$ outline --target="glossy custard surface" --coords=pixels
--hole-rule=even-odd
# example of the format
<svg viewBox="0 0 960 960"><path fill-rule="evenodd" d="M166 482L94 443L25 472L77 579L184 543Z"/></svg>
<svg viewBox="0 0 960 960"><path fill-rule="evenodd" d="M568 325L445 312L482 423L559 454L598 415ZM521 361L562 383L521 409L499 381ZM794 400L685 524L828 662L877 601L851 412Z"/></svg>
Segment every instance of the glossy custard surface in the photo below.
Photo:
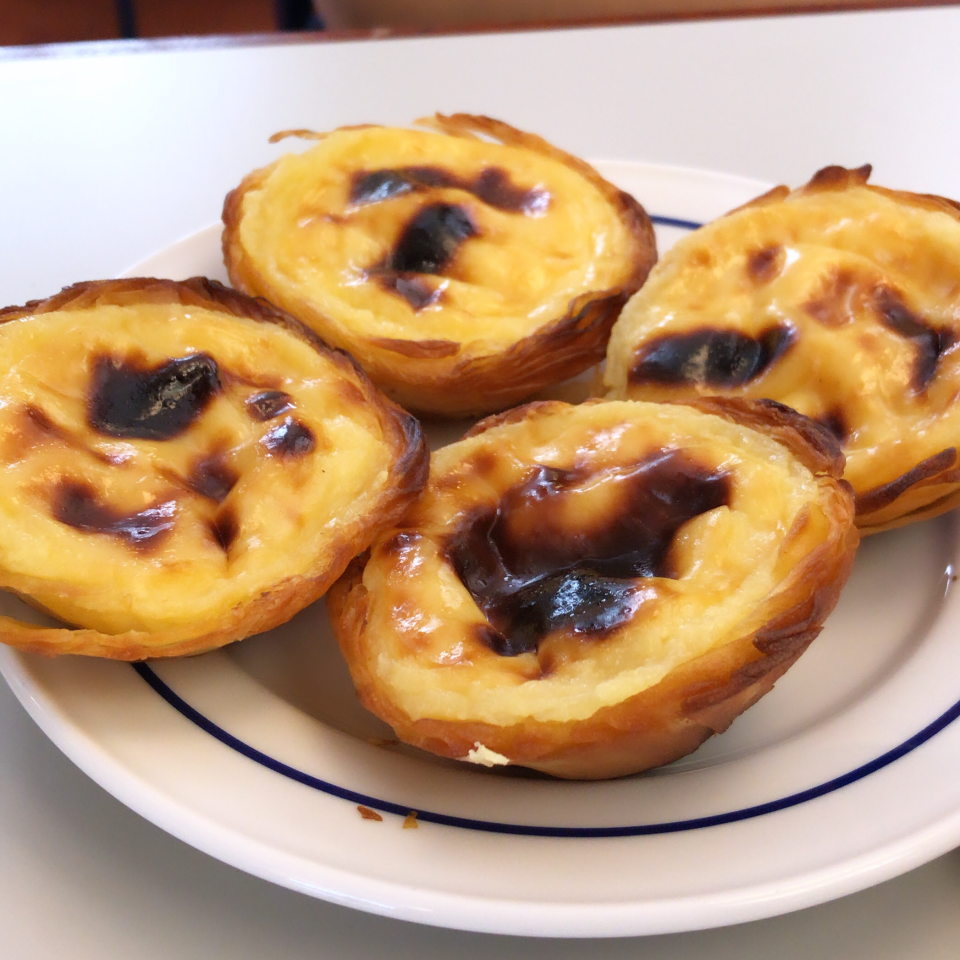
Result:
<svg viewBox="0 0 960 960"><path fill-rule="evenodd" d="M819 548L828 528L823 497L824 481L769 435L689 407L614 401L571 407L561 404L532 405L526 413L433 453L429 486L395 531L377 541L362 572L363 631L345 642L348 662L361 658L377 693L371 698L412 720L472 721L503 726L534 720L547 723L582 720L652 687L676 667L749 632L754 611L790 581L794 566Z"/></svg>
<svg viewBox="0 0 960 960"><path fill-rule="evenodd" d="M785 187L698 230L678 243L652 272L646 285L626 306L612 333L605 378L612 396L664 400L715 394L773 398L820 422L836 435L847 457L846 476L858 494L858 514L871 514L875 524L942 497L945 488L938 483L914 488L890 511L890 503L913 483L956 465L960 432L960 216L951 202L867 187L866 172L827 168L805 187L788 194Z"/></svg>
<svg viewBox="0 0 960 960"><path fill-rule="evenodd" d="M282 157L243 197L238 241L246 256L257 263L258 279L273 300L296 314L301 299L330 320L324 333L343 345L347 333L414 341L465 341L496 349L562 316L573 298L624 282L623 250L633 243L619 214L592 183L557 159L514 146L414 130L372 127L335 131L302 154Z"/></svg>
<svg viewBox="0 0 960 960"><path fill-rule="evenodd" d="M176 630L209 620L289 578L310 574L325 545L336 544L337 523L349 528L369 493L390 471L392 451L384 441L382 420L336 363L282 326L224 314L204 306L148 302L104 305L26 316L0 324L0 581L69 622L107 632Z"/></svg>

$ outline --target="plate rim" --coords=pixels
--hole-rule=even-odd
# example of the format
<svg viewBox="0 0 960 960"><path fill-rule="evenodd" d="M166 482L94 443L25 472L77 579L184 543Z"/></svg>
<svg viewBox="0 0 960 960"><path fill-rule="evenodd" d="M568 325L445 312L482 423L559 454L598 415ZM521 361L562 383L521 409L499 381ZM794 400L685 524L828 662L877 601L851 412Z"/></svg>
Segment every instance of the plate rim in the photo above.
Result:
<svg viewBox="0 0 960 960"><path fill-rule="evenodd" d="M327 863L319 871L337 882L339 889L318 886L289 870L293 858L282 851L249 851L259 843L160 792L133 770L114 763L102 746L69 721L45 693L30 682L24 656L6 648L0 651L0 672L35 722L70 760L126 805L171 834L221 860L269 881L341 904L384 915L435 925L478 931L541 936L618 936L675 932L725 925L787 912L850 893L914 868L960 844L960 806L926 827L888 841L857 857L775 881L776 895L771 895L769 883L714 893L621 903L531 903L443 891L426 892L434 907L424 907L423 892L385 880L349 874ZM656 171L660 174L715 179L740 186L766 187L760 182L737 176L663 164L648 164L629 161L594 161L598 167ZM210 225L184 237L139 262L144 262L219 227ZM656 214L655 219L686 225L682 220ZM946 713L960 712L960 700Z"/></svg>

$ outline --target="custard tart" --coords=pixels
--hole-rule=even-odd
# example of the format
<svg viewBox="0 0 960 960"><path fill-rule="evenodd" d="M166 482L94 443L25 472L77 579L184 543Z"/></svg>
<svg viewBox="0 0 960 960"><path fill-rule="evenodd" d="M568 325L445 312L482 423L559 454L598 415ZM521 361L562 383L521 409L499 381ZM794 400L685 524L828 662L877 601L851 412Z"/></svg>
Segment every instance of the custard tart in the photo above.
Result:
<svg viewBox="0 0 960 960"><path fill-rule="evenodd" d="M576 407L555 401L534 403L483 421L461 441L433 453L430 483L395 528L382 534L327 593L334 629L363 704L395 728L399 739L442 756L486 764L515 764L567 778L604 778L634 773L687 755L767 692L819 632L849 573L859 538L839 446L828 432L790 409L771 402L715 399L691 405L588 401Z"/></svg>
<svg viewBox="0 0 960 960"><path fill-rule="evenodd" d="M600 177L593 168L535 136L489 118L459 114L419 121L431 131L368 126L341 128L330 133L291 132L318 140L314 146L250 174L225 200L223 246L228 275L238 289L267 298L355 356L377 385L409 409L453 417L505 409L544 388L576 375L602 359L611 326L630 295L640 287L657 256L650 218L634 199Z"/></svg>
<svg viewBox="0 0 960 960"><path fill-rule="evenodd" d="M960 209L954 201L870 186L868 165L856 170L828 166L797 190L780 187L685 237L667 254L623 312L611 336L605 377L611 397L675 401L709 394L773 398L819 421L836 435L846 456L846 477L856 492L857 525L868 534L941 513L960 503L960 349Z"/></svg>
<svg viewBox="0 0 960 960"><path fill-rule="evenodd" d="M142 279L81 283L45 300L0 310L0 586L77 629L39 627L0 616L0 642L44 654L77 653L129 660L201 652L280 624L325 592L351 559L401 514L426 481L427 457L418 422L380 394L348 356L325 345L314 333L269 305L200 278L182 282Z"/></svg>

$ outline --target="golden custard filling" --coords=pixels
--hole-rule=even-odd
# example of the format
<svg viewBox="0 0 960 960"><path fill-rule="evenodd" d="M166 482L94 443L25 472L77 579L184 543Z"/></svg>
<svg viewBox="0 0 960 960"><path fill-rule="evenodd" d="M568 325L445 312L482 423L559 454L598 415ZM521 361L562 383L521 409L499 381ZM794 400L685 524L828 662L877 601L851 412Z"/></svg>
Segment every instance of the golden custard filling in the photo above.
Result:
<svg viewBox="0 0 960 960"><path fill-rule="evenodd" d="M846 456L845 474L858 495L858 512L878 524L936 500L945 490L939 483L908 487L955 464L960 427L960 268L960 217L951 202L865 186L868 168L854 172L829 167L805 187L789 194L784 187L688 235L666 254L622 312L610 339L605 379L612 396L662 400L714 394L773 398L820 422L836 435Z"/></svg>
<svg viewBox="0 0 960 960"><path fill-rule="evenodd" d="M202 306L145 302L56 311L7 321L0 329L0 586L22 594L66 621L109 633L174 630L217 616L286 579L307 573L337 524L349 525L369 489L382 483L392 464L379 417L331 359L281 326L223 314Z"/></svg>
<svg viewBox="0 0 960 960"><path fill-rule="evenodd" d="M387 700L410 720L469 721L505 727L530 720L547 723L584 720L657 684L675 668L756 629L756 610L783 589L832 533L827 479L817 476L772 437L684 406L613 402L557 410L498 426L433 453L429 486L396 529L375 543L361 575L365 606L362 636L346 641L349 662L361 658L377 684L377 700Z"/></svg>
<svg viewBox="0 0 960 960"><path fill-rule="evenodd" d="M625 223L602 191L574 169L549 156L519 147L424 131L371 127L334 131L302 154L283 157L243 194L238 231L239 244L274 301L297 315L300 300L326 316L333 328L367 337L471 342L481 350L495 350L562 316L575 297L624 283L623 251L634 244Z"/></svg>

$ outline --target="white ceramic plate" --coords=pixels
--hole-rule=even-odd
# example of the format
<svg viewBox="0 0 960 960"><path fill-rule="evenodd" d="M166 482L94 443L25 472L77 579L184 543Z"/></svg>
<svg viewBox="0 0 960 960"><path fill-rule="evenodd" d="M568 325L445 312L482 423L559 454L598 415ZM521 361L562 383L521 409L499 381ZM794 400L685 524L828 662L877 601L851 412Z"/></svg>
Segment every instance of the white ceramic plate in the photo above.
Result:
<svg viewBox="0 0 960 960"><path fill-rule="evenodd" d="M960 591L951 589L960 553L960 522L956 514L870 539L862 546L851 581L822 635L772 693L694 755L651 774L605 783L566 783L510 772L491 772L370 741L391 732L358 706L320 602L273 632L198 658L140 666L75 658L48 660L2 650L0 670L51 740L103 787L165 830L242 869L312 895L378 913L442 926L529 935L604 936L666 932L725 924L780 913L851 892L903 872L954 847L960 835ZM624 162L599 166L657 215L662 249L694 222L707 220L763 191L764 183ZM223 278L218 228L212 227L139 264L132 272L181 278L198 273ZM381 822L361 818L358 803L381 813ZM417 811L418 829L402 828L408 811ZM5 609L37 618L9 597Z"/></svg>

